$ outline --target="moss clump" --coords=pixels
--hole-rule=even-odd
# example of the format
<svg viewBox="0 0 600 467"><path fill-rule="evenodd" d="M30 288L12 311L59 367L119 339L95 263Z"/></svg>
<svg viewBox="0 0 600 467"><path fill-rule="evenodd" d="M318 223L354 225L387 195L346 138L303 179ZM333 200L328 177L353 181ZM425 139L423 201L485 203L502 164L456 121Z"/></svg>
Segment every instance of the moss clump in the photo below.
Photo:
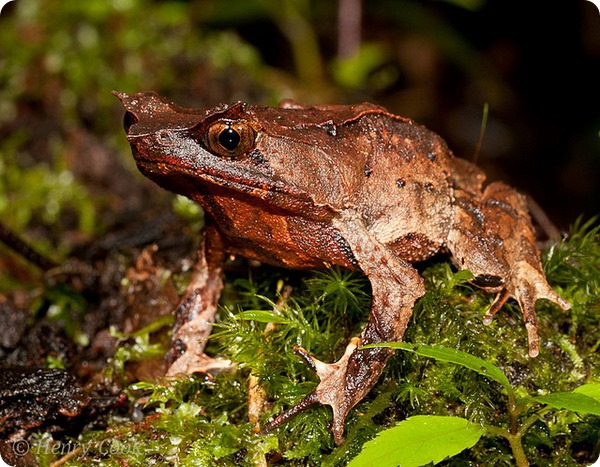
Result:
<svg viewBox="0 0 600 467"><path fill-rule="evenodd" d="M334 360L341 354L349 336L357 335L369 314L368 283L360 274L337 270L304 274L260 268L229 281L223 297L222 310L208 349L236 364L237 370L212 377L194 376L170 384L136 383L129 388L130 398L145 396L145 420L138 424L115 416L107 431L88 432L75 441L78 446L97 446L83 455L73 456L67 465L83 465L93 461L105 465L153 463L159 465L240 465L280 461L290 465L344 465L360 452L362 445L380 431L407 417L418 414L458 415L482 424L501 427L510 424L506 393L500 384L465 368L401 352L392 359L376 387L347 418L347 443L335 448L328 430L329 408L309 409L272 434L259 434L247 414L249 376L260 385L265 411L259 418L259 425L299 400L316 386L318 380L295 355L292 347L300 345L322 360ZM568 238L544 251L544 261L550 282L574 307L568 314L548 303L538 303L542 349L537 359L528 358L526 336L518 306L509 303L488 327L481 320L492 298L469 285L470 274L454 271L444 259L421 266L428 293L417 302L405 341L466 351L500 367L507 375L517 395L539 396L550 392L569 391L582 384L599 380L597 347L600 340L598 273L600 266L599 227L594 221L576 223ZM538 465L581 465L592 462L598 449L599 416L578 416L566 410L541 411L522 437L524 453ZM510 446L502 437L484 436L474 447L443 463L447 465L481 464L510 465L514 462ZM534 405L519 415L519 424L538 410ZM98 446L111 444L112 454L103 453Z"/></svg>

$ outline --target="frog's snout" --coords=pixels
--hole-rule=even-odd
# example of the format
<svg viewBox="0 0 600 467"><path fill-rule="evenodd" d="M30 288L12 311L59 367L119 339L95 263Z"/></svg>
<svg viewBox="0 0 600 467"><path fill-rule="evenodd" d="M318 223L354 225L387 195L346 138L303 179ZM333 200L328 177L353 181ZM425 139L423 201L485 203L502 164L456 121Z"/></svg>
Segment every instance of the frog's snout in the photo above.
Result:
<svg viewBox="0 0 600 467"><path fill-rule="evenodd" d="M127 94L123 92L116 91L112 91L113 95L117 96L123 105L125 107L126 111L124 115L123 122L124 129L126 134L128 134L131 127L135 124L139 122L139 118L132 110L132 105L131 101L132 97Z"/></svg>
<svg viewBox="0 0 600 467"><path fill-rule="evenodd" d="M139 121L138 117L132 112L128 110L128 111L125 112L123 120L123 124L125 132L128 134L131 127Z"/></svg>

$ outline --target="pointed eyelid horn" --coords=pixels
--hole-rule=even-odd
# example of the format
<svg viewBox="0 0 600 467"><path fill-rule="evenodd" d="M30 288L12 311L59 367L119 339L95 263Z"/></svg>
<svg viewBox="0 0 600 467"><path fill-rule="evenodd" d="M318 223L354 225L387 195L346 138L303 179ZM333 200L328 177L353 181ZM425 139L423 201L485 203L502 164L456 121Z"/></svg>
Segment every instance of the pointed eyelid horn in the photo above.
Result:
<svg viewBox="0 0 600 467"><path fill-rule="evenodd" d="M181 129L191 128L199 122L206 116L206 112L200 110L181 107L175 104L153 92L136 93L131 95L123 92L113 91L113 95L119 98L126 110L125 118L124 122L127 135L131 137L145 135L166 129L176 130Z"/></svg>

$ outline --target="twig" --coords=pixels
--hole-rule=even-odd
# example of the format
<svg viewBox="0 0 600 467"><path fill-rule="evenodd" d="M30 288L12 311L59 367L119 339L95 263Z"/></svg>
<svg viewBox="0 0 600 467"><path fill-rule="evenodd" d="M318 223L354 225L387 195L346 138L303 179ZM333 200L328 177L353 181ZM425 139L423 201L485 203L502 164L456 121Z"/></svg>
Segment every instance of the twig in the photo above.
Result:
<svg viewBox="0 0 600 467"><path fill-rule="evenodd" d="M477 162L481 150L483 138L486 130L487 123L489 111L489 104L485 101L483 108L482 118L477 142L475 150L472 158L472 162L475 163Z"/></svg>
<svg viewBox="0 0 600 467"><path fill-rule="evenodd" d="M48 271L57 267L56 263L41 254L28 244L2 223L0 223L0 241L21 256L44 271Z"/></svg>

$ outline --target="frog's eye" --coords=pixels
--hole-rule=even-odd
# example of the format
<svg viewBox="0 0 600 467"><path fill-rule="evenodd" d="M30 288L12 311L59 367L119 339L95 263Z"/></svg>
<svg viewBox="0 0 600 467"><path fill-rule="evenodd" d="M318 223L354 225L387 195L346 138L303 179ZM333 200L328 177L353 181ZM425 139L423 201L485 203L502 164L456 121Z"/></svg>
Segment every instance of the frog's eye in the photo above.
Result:
<svg viewBox="0 0 600 467"><path fill-rule="evenodd" d="M246 121L230 122L221 121L215 123L208 128L207 137L207 146L210 151L220 156L230 158L238 158L246 154L253 149L254 146L256 133Z"/></svg>

